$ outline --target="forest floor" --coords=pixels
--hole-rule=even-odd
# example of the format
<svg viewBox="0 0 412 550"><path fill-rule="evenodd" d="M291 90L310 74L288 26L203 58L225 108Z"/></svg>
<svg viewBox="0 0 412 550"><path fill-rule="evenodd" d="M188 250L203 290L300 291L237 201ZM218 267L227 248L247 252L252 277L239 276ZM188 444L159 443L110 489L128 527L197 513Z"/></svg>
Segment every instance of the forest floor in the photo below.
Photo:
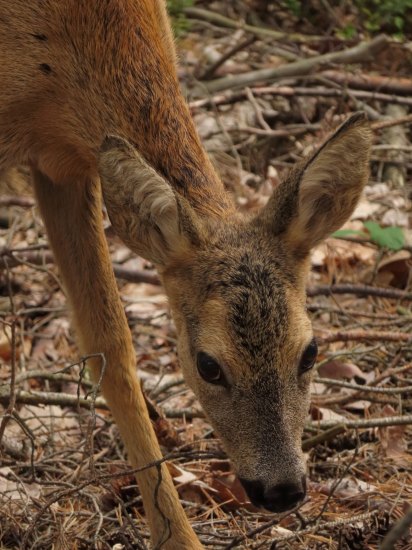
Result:
<svg viewBox="0 0 412 550"><path fill-rule="evenodd" d="M108 221L106 231L120 291L135 344L139 373L152 410L153 421L186 512L204 546L214 549L378 549L412 549L410 532L412 492L412 232L410 228L412 177L412 42L407 38L369 36L360 24L359 14L349 2L336 9L326 2L308 2L313 9L304 17L269 5L273 2L200 2L176 23L184 31L178 42L180 59L179 75L203 143L241 210L251 212L264 205L289 168L321 143L331 131L352 112L365 110L374 130L370 182L346 229L313 250L307 302L320 350L303 444L310 478L307 500L295 511L273 516L250 505L195 397L182 380L176 355L176 335L165 295L150 264L135 256L115 237ZM12 416L0 422L0 547L48 549L147 549L148 535L140 494L128 465L116 427L101 397L96 397L75 344L66 303L41 220L31 196L14 194L16 180L26 181L27 171L23 167L3 176L2 187L10 186L0 201L0 403ZM405 525L394 546L384 537L402 517ZM247 29L237 23L245 19L251 24Z"/></svg>

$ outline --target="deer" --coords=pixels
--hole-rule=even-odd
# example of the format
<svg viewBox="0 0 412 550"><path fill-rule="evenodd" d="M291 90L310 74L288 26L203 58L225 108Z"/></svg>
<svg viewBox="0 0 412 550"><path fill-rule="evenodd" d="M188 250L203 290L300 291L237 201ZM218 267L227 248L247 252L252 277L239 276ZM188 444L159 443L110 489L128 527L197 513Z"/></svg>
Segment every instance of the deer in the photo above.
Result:
<svg viewBox="0 0 412 550"><path fill-rule="evenodd" d="M175 45L164 0L44 0L40 2L0 0L0 171L22 164L30 165L35 196L68 298L81 353L86 354L94 381L101 379L101 390L113 414L139 484L154 547L169 550L196 550L202 547L183 510L154 433L137 376L135 352L113 272L103 227L102 196L115 231L130 249L156 265L168 297L177 332L179 360L188 385L192 388L220 439L252 503L275 514L299 505L306 495L306 467L300 443L309 406L310 381L318 350L305 304L305 282L310 265L310 250L350 218L368 178L371 130L363 113L354 113L312 154L296 163L258 214L240 215L201 144L177 78Z"/></svg>

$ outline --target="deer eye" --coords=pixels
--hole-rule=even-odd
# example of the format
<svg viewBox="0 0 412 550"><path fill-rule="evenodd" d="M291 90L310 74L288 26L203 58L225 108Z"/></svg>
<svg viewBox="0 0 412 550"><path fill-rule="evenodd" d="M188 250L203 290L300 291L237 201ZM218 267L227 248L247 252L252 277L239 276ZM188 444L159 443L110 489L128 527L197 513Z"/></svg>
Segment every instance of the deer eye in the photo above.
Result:
<svg viewBox="0 0 412 550"><path fill-rule="evenodd" d="M299 367L299 371L301 374L309 370L313 367L317 357L318 351L317 341L313 338L312 340L306 348L302 355Z"/></svg>
<svg viewBox="0 0 412 550"><path fill-rule="evenodd" d="M197 354L197 368L200 375L206 382L213 384L225 385L226 381L222 370L218 363L212 357L202 351Z"/></svg>

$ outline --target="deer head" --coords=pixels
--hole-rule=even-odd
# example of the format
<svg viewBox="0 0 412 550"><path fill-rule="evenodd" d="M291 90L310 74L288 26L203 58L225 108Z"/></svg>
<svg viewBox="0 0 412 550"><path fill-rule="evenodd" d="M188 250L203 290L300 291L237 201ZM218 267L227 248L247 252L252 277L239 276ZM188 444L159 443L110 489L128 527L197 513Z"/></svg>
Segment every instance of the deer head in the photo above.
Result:
<svg viewBox="0 0 412 550"><path fill-rule="evenodd" d="M301 436L308 411L311 373L317 354L317 347L305 306L305 286L310 249L342 225L351 215L367 179L371 132L363 115L356 114L344 123L313 155L298 163L274 192L268 203L257 215L245 217L233 212L224 217L199 215L190 204L190 200L175 192L166 180L154 171L132 146L120 138L107 138L102 147L100 158L100 171L105 202L115 230L130 248L157 265L169 299L178 334L178 353L186 381L198 397L209 419L219 435L252 502L278 513L296 505L305 495L305 465L301 447Z"/></svg>

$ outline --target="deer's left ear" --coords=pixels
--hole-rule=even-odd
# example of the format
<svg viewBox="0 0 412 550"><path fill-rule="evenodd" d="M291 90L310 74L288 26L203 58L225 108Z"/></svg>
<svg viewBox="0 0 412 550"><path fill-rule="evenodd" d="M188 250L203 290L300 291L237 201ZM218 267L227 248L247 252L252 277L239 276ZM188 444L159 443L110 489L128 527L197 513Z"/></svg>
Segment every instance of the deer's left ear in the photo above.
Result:
<svg viewBox="0 0 412 550"><path fill-rule="evenodd" d="M192 244L199 245L201 232L195 212L184 198L174 193L169 183L153 169L135 149L128 142L121 138L111 136L106 138L101 147L99 159L99 171L105 203L111 221L116 232L130 249L160 267L168 265L174 257L185 252Z"/></svg>
<svg viewBox="0 0 412 550"><path fill-rule="evenodd" d="M371 143L371 130L364 114L358 112L340 126L337 130L312 157L306 159L293 168L285 181L278 186L267 204L254 221L269 228L270 233L281 237L286 243L289 249L299 257L304 257L309 253L310 249L346 222L352 213L359 199L369 174L369 158Z"/></svg>

